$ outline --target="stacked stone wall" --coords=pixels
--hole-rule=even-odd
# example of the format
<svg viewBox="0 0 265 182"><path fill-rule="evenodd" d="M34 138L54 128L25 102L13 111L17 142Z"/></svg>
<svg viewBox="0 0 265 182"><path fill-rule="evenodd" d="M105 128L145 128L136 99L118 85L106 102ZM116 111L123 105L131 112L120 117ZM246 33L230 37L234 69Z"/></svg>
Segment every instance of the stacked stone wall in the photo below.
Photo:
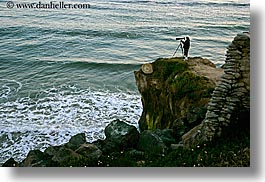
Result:
<svg viewBox="0 0 265 182"><path fill-rule="evenodd" d="M219 82L212 95L212 97L208 105L207 110L206 116L202 123L191 130L182 137L184 146L189 147L196 145L203 142L211 141L217 136L221 136L223 130L234 122L235 123L238 122L238 117L240 112L245 110L248 111L250 110L250 37L249 33L243 33L237 35L229 46L227 51L225 63L223 66L224 72Z"/></svg>

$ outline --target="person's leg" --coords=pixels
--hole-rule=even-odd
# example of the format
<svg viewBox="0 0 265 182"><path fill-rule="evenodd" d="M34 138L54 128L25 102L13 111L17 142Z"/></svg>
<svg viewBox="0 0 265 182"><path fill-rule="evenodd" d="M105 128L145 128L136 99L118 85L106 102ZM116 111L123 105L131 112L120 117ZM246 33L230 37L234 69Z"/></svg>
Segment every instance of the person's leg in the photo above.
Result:
<svg viewBox="0 0 265 182"><path fill-rule="evenodd" d="M190 50L186 49L184 51L184 59L187 60L188 58L188 51Z"/></svg>

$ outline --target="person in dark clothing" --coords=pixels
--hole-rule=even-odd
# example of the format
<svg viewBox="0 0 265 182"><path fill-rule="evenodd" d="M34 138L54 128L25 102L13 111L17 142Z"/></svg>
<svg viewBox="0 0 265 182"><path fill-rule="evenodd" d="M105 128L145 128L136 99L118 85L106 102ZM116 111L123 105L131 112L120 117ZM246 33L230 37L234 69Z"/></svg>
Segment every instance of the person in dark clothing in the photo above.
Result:
<svg viewBox="0 0 265 182"><path fill-rule="evenodd" d="M188 58L188 54L190 46L190 41L189 37L185 37L185 40L181 40L182 45L183 43L184 55L184 59L187 60Z"/></svg>

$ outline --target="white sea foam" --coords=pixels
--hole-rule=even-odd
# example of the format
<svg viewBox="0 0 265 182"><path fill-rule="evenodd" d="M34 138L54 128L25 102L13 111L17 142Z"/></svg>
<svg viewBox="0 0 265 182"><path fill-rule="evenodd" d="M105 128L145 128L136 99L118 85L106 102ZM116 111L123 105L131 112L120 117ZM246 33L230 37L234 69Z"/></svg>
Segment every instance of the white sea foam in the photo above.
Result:
<svg viewBox="0 0 265 182"><path fill-rule="evenodd" d="M70 137L78 133L85 132L88 142L106 138L104 137L104 129L112 120L119 119L137 127L137 123L142 111L140 96L135 93L126 93L119 91L113 92L106 90L100 90L96 91L88 89L86 90L80 90L73 86L63 86L59 88L52 88L40 91L39 98L24 97L4 102L0 102L0 164L12 157L20 161L28 154L29 150L36 149L43 150L51 145L60 145L69 141ZM8 87L2 97L7 97L12 89ZM18 84L20 88L22 87Z"/></svg>

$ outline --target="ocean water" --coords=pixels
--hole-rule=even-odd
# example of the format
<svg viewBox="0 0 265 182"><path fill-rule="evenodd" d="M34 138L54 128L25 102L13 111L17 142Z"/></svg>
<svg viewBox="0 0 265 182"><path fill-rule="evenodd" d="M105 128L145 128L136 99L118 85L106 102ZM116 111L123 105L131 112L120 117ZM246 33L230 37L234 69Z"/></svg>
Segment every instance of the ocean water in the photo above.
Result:
<svg viewBox="0 0 265 182"><path fill-rule="evenodd" d="M0 5L0 154L0 164L12 157L20 161L26 156L29 150L36 149L43 150L51 145L59 145L66 142L75 134L85 132L88 141L94 141L98 139L104 139L104 129L113 119L119 119L136 126L142 111L141 99L135 83L133 71L138 70L143 63L151 62L161 57L171 57L180 42L175 40L176 37L190 36L191 40L190 56L200 56L209 59L219 66L224 63L226 48L237 33L249 31L250 25L250 5L248 0L195 0L167 0L163 1L153 0L142 1L138 0L86 0L64 1L66 3L89 3L92 7L88 9L8 9L5 2L1 0ZM40 2L33 0L25 0L22 2ZM181 52L177 52L176 56L181 56ZM43 4L51 1L42 0Z"/></svg>

